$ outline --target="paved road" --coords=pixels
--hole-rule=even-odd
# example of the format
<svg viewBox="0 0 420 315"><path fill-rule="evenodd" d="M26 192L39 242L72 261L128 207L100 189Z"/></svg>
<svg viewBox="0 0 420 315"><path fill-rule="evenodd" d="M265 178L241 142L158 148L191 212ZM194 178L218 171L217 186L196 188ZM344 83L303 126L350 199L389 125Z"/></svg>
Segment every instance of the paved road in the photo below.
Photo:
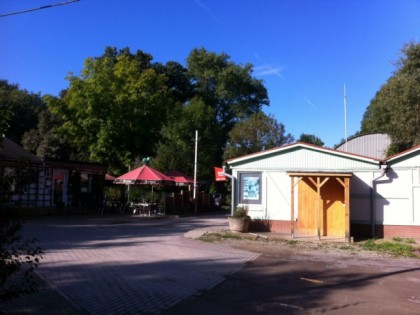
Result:
<svg viewBox="0 0 420 315"><path fill-rule="evenodd" d="M221 215L192 217L172 220L142 220L138 217L69 217L37 219L25 224L25 237L37 237L45 253L44 257L37 272L65 297L82 311L92 314L152 314L159 313L185 299L199 294L203 290L208 290L221 283L225 277L241 269L246 262L254 260L258 254L217 244L208 244L182 236L188 231L209 226L227 229L227 219Z"/></svg>

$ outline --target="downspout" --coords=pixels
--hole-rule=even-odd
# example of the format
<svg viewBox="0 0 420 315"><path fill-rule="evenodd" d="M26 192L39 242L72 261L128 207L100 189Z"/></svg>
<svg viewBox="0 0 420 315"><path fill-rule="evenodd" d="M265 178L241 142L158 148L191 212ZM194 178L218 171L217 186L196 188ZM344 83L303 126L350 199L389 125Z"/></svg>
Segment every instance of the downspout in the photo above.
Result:
<svg viewBox="0 0 420 315"><path fill-rule="evenodd" d="M235 185L235 178L234 176L227 173L226 172L226 165L223 165L223 172L221 175L225 176L231 179L231 215L235 214L234 213L235 205L235 201L234 197L235 197L234 191Z"/></svg>
<svg viewBox="0 0 420 315"><path fill-rule="evenodd" d="M385 163L387 162L380 162L380 175L379 175L371 180L370 197L371 217L371 234L372 238L376 238L376 201L375 203L376 197L376 181L383 177L387 173L389 166Z"/></svg>

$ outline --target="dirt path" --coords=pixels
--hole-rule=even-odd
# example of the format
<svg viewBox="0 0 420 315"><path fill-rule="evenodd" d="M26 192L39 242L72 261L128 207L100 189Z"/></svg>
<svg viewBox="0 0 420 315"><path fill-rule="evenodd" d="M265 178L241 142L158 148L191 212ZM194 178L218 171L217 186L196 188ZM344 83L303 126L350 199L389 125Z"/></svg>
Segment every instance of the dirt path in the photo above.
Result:
<svg viewBox="0 0 420 315"><path fill-rule="evenodd" d="M260 257L235 274L213 290L205 292L200 296L180 303L164 314L189 314L200 310L200 314L352 314L420 314L420 259L393 258L389 256L362 250L351 250L345 245L312 243L289 245L283 242L274 242L239 240L221 240L224 245L261 253Z"/></svg>

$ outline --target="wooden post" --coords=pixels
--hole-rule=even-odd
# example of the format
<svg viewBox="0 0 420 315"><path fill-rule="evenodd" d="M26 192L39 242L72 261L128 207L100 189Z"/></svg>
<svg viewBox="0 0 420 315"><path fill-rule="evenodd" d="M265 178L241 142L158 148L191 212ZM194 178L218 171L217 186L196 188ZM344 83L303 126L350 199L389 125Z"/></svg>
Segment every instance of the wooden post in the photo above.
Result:
<svg viewBox="0 0 420 315"><path fill-rule="evenodd" d="M321 239L320 224L321 226L321 206L320 185L320 177L317 177L317 182L316 182L318 202L318 206L317 223L317 232L319 240Z"/></svg>
<svg viewBox="0 0 420 315"><path fill-rule="evenodd" d="M345 178L345 237L347 242L349 242L351 241L350 232L350 183L350 178L346 177L348 178Z"/></svg>
<svg viewBox="0 0 420 315"><path fill-rule="evenodd" d="M321 188L329 179L329 177L325 177L321 183L321 179L318 175L316 178L317 179L316 181L311 177L309 177L309 180L316 186L317 190L318 203L317 208L317 232L319 240L321 239L321 212L323 209L323 207L321 205Z"/></svg>
<svg viewBox="0 0 420 315"><path fill-rule="evenodd" d="M294 239L294 178L295 177L291 176L291 238Z"/></svg>
<svg viewBox="0 0 420 315"><path fill-rule="evenodd" d="M345 239L348 243L349 242L351 241L350 232L350 178L345 176L344 181L338 177L337 176L337 180L344 188L344 204L345 210L344 208L345 214Z"/></svg>

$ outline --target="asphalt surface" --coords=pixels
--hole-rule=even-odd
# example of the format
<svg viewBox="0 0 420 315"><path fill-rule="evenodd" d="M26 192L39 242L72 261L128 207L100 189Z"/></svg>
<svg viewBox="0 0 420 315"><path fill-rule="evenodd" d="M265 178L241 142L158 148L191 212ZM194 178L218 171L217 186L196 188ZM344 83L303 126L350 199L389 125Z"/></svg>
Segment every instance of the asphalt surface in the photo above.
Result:
<svg viewBox="0 0 420 315"><path fill-rule="evenodd" d="M184 218L173 220L144 220L138 217L76 217L44 218L31 221L25 227L25 237L36 236L46 253L37 272L46 280L40 293L15 301L16 310L10 307L3 314L161 314L165 315L186 314L212 315L217 314L365 314L369 315L402 314L420 314L420 259L398 259L368 252L362 252L346 249L337 250L312 243L311 247L287 245L282 242L272 242L228 239L220 242L206 243L195 239L208 230L228 230L227 219L223 215Z"/></svg>
<svg viewBox="0 0 420 315"><path fill-rule="evenodd" d="M251 261L259 256L255 253L215 244L209 244L185 237L185 233L189 232L190 237L196 237L202 233L200 229L210 226L214 229L227 229L227 221L225 216L201 216L172 220L168 219L152 220L144 220L139 216L121 217L110 217L106 216L46 218L33 220L25 225L24 237L36 237L39 241L38 245L46 251L37 273L81 312L92 314L155 314L167 309L185 299L199 294L204 290L208 290L223 282L226 276L234 273L242 268L246 262Z"/></svg>

